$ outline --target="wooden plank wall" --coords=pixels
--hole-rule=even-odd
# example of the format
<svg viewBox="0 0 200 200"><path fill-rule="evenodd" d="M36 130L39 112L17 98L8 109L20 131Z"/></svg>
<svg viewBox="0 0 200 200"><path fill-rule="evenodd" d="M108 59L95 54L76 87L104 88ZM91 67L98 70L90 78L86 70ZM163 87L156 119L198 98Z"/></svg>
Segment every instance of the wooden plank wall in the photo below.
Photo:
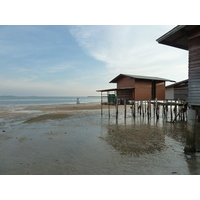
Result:
<svg viewBox="0 0 200 200"><path fill-rule="evenodd" d="M195 106L200 106L200 29L199 27L190 33L189 44L189 73L188 92L188 102L190 106L194 105Z"/></svg>
<svg viewBox="0 0 200 200"><path fill-rule="evenodd" d="M180 87L174 88L174 99L187 100L188 98L188 86L183 86L185 87Z"/></svg>

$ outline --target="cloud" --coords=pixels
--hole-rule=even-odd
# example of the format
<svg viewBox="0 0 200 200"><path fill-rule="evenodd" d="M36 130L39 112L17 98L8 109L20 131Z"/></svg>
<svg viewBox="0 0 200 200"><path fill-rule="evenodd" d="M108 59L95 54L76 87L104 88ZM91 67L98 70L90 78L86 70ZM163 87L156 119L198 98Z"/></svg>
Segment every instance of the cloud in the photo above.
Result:
<svg viewBox="0 0 200 200"><path fill-rule="evenodd" d="M71 34L76 40L80 46L87 54L96 59L104 63L110 73L113 74L125 73L143 75L166 75L169 79L172 72L177 74L179 69L176 65L185 65L187 68L187 52L177 49L158 44L156 41L156 39L175 26L105 26L74 26L71 30ZM162 71L164 68L165 74Z"/></svg>

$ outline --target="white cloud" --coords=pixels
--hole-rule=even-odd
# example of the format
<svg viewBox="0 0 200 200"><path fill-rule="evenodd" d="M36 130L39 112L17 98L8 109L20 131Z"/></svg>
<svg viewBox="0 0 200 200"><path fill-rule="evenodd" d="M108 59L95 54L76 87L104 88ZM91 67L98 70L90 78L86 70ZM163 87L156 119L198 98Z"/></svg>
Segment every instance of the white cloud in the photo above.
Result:
<svg viewBox="0 0 200 200"><path fill-rule="evenodd" d="M85 51L89 55L98 60L104 62L110 74L129 73L129 74L148 75L159 76L163 75L168 78L172 77L177 78L171 74L173 73L177 74L181 68L177 67L181 65L187 67L187 52L182 50L177 49L158 44L156 41L157 38L161 36L169 30L175 26L105 26L76 26L71 29L71 33L80 45ZM186 74L181 74L181 76L187 76L187 71L182 69Z"/></svg>

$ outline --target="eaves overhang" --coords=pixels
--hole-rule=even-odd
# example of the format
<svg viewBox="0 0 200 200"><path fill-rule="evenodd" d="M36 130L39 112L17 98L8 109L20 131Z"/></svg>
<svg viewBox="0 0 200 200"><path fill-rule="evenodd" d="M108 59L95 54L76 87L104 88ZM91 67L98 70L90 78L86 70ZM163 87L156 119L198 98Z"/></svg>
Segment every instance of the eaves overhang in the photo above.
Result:
<svg viewBox="0 0 200 200"><path fill-rule="evenodd" d="M184 50L188 50L188 40L190 36L190 31L191 31L196 28L197 28L198 25L179 25L177 26L162 36L156 40L158 43L174 47L179 48Z"/></svg>

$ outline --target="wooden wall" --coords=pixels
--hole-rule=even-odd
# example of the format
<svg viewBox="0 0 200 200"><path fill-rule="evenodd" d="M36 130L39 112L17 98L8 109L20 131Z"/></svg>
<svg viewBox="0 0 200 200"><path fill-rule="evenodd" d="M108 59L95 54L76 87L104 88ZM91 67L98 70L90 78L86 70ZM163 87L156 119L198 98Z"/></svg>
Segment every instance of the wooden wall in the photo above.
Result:
<svg viewBox="0 0 200 200"><path fill-rule="evenodd" d="M117 88L122 88L135 87L135 79L128 77L123 77L119 79L117 83ZM134 100L134 90L129 90L131 91L118 91L117 94L118 97L124 99Z"/></svg>
<svg viewBox="0 0 200 200"><path fill-rule="evenodd" d="M129 95L129 98L137 100L147 100L152 99L152 82L151 80L135 79L128 77L123 77L119 79L117 83L117 88L122 88L135 87L135 93L134 95L134 90L130 92L132 93L125 92L128 94L123 94L123 91L118 91L118 97L121 98L124 96L128 97ZM163 83L157 83L156 86L156 96L158 100L164 100L165 98L165 82L161 82Z"/></svg>
<svg viewBox="0 0 200 200"><path fill-rule="evenodd" d="M117 83L117 88L124 88L131 87L135 87L135 79L128 77L123 77L119 79Z"/></svg>
<svg viewBox="0 0 200 200"><path fill-rule="evenodd" d="M189 42L189 72L188 91L188 101L189 105L200 106L200 29L199 27L190 33Z"/></svg>
<svg viewBox="0 0 200 200"><path fill-rule="evenodd" d="M165 100L165 82L161 82L163 83L157 83L156 86L156 98L159 100Z"/></svg>
<svg viewBox="0 0 200 200"><path fill-rule="evenodd" d="M152 81L150 80L144 80L136 79L135 82L135 100L147 100L151 99L152 96L151 91L152 85Z"/></svg>
<svg viewBox="0 0 200 200"><path fill-rule="evenodd" d="M188 98L188 87L186 86L182 87L175 87L174 90L174 99L187 100Z"/></svg>

